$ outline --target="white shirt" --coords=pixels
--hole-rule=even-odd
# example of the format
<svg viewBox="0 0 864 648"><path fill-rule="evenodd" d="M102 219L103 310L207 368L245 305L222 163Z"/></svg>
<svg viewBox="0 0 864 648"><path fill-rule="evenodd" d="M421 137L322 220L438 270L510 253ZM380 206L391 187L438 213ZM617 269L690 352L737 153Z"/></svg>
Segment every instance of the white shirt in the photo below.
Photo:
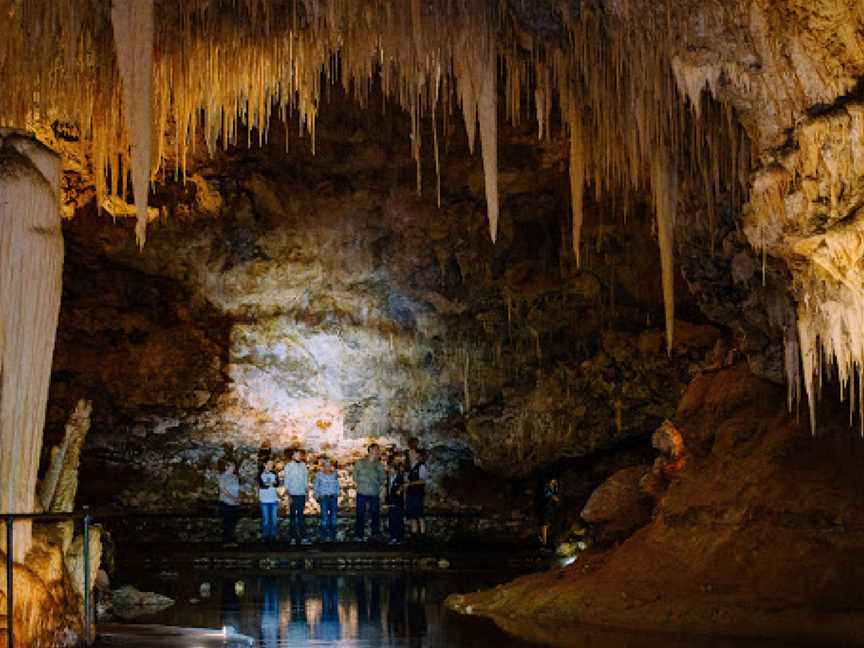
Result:
<svg viewBox="0 0 864 648"><path fill-rule="evenodd" d="M306 463L297 461L291 461L285 467L283 473L283 481L285 488L289 495L294 496L305 496L308 488L308 473Z"/></svg>
<svg viewBox="0 0 864 648"><path fill-rule="evenodd" d="M223 473L218 476L218 482L220 494L219 501L232 506L239 505L240 486L238 476L233 473Z"/></svg>
<svg viewBox="0 0 864 648"><path fill-rule="evenodd" d="M275 473L268 471L266 471L261 474L261 482L259 482L259 487L258 494L260 503L278 503L278 498L276 489L277 477ZM262 482L265 486L262 487Z"/></svg>

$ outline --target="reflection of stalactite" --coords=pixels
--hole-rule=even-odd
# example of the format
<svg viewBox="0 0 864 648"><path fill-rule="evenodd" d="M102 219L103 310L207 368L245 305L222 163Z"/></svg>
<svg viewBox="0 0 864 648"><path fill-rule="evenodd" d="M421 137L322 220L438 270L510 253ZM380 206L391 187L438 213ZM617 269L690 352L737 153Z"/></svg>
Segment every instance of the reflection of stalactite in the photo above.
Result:
<svg viewBox="0 0 864 648"><path fill-rule="evenodd" d="M0 476L0 509L11 512L31 512L34 508L36 487L53 351L60 305L63 252L58 193L60 182L60 161L52 152L30 139L0 131L0 280ZM30 523L15 524L15 560L22 560L30 546ZM0 541L5 543L5 532Z"/></svg>

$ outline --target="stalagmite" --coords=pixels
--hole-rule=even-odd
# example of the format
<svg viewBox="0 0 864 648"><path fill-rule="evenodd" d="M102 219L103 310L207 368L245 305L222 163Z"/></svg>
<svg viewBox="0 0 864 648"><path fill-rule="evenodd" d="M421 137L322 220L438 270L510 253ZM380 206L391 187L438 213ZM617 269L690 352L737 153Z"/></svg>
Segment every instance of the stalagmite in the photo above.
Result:
<svg viewBox="0 0 864 648"><path fill-rule="evenodd" d="M152 66L154 33L153 24L153 0L115 0L112 4L111 17L119 70L123 81L123 99L130 145L134 200L136 208L136 237L139 248L144 246L148 216L148 196L152 156L153 70Z"/></svg>
<svg viewBox="0 0 864 648"><path fill-rule="evenodd" d="M29 512L34 511L36 487L53 351L60 305L63 252L59 207L60 159L40 144L21 135L0 130L0 477L0 511ZM22 560L30 545L30 524L15 524L14 559ZM5 532L0 541L5 549Z"/></svg>
<svg viewBox="0 0 864 648"><path fill-rule="evenodd" d="M78 484L78 471L80 460L80 453L89 428L92 405L89 401L81 400L77 404L75 409L66 425L64 439L60 445L52 449L52 461L39 489L39 498L44 510L54 512L68 512L73 510Z"/></svg>
<svg viewBox="0 0 864 648"><path fill-rule="evenodd" d="M657 152L652 165L652 195L656 215L658 242L660 253L663 296L665 309L667 353L671 354L674 328L674 257L673 248L677 203L677 171L667 152L661 148Z"/></svg>

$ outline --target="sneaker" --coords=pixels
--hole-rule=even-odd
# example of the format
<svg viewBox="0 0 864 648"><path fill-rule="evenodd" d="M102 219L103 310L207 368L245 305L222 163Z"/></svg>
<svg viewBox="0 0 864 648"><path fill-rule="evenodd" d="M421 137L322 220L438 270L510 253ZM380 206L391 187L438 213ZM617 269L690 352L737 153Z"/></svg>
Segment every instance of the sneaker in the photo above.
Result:
<svg viewBox="0 0 864 648"><path fill-rule="evenodd" d="M311 541L309 539L305 538L301 539L303 540L298 541L298 545L299 544L306 546L311 545Z"/></svg>
<svg viewBox="0 0 864 648"><path fill-rule="evenodd" d="M391 538L388 542L389 545L396 545L400 544L401 541L395 538Z"/></svg>

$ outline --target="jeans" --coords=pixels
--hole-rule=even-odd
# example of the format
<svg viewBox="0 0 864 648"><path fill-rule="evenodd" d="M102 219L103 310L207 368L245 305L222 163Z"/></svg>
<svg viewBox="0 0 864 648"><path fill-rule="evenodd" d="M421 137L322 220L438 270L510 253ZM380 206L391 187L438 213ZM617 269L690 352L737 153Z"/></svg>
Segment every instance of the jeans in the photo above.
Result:
<svg viewBox="0 0 864 648"><path fill-rule="evenodd" d="M388 511L389 523L389 535L390 539L400 541L404 539L405 530L404 515L404 510L402 506L396 505L391 505Z"/></svg>
<svg viewBox="0 0 864 648"><path fill-rule="evenodd" d="M291 539L302 540L305 536L305 517L304 512L306 499L305 495L290 495L290 532L289 534Z"/></svg>
<svg viewBox="0 0 864 648"><path fill-rule="evenodd" d="M261 523L261 533L262 539L276 539L277 535L277 502L267 503L261 502L260 506L262 522Z"/></svg>
<svg viewBox="0 0 864 648"><path fill-rule="evenodd" d="M371 531L373 536L380 536L380 503L378 495L364 495L357 493L357 500L356 509L355 536L359 539L364 538L365 528L366 509L368 507L371 520Z"/></svg>
<svg viewBox="0 0 864 648"><path fill-rule="evenodd" d="M223 521L223 533L222 535L223 543L229 543L234 541L235 531L237 524L239 507L235 505L230 505L220 501L219 503L220 511Z"/></svg>
<svg viewBox="0 0 864 648"><path fill-rule="evenodd" d="M320 518L320 535L322 540L336 540L336 535L337 513L338 499L336 495L325 495L320 498L321 515Z"/></svg>

